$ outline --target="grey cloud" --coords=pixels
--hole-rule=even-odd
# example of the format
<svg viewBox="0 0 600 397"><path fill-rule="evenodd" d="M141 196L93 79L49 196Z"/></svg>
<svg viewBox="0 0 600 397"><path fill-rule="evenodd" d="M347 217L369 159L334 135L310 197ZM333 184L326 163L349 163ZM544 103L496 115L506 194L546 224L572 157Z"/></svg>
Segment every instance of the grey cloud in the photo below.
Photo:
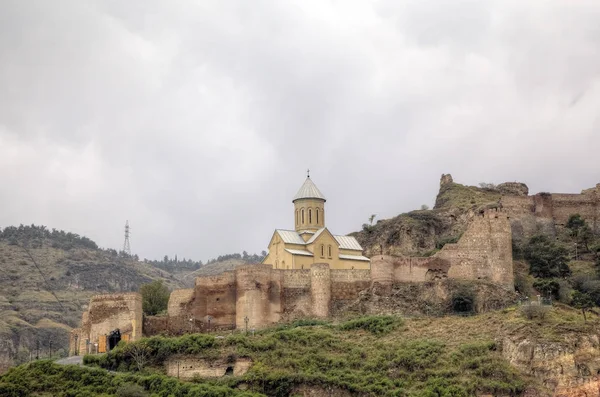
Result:
<svg viewBox="0 0 600 397"><path fill-rule="evenodd" d="M140 1L49 2L29 0L1 2L0 10L0 196L3 208L0 225L36 222L85 234L105 246L120 247L124 220L129 219L133 227L132 248L142 257L159 257L166 254L204 259L232 251L264 249L274 227L292 227L291 198L303 181L306 167L328 199L328 224L337 233L356 231L372 212L387 217L433 202L440 173L452 172L458 182L522 180L534 191L577 191L598 182L598 109L600 102L599 6L592 0L567 5L557 0L544 3L517 1L402 1L294 2Z"/></svg>

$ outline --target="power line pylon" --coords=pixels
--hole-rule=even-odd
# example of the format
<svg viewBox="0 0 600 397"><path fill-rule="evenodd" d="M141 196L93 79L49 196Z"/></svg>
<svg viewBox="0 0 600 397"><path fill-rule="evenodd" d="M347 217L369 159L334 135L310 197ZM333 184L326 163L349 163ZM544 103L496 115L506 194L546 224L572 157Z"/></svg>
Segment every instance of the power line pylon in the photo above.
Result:
<svg viewBox="0 0 600 397"><path fill-rule="evenodd" d="M130 229L129 222L127 219L125 226L125 237L123 249L123 252L128 255L131 256L130 239Z"/></svg>

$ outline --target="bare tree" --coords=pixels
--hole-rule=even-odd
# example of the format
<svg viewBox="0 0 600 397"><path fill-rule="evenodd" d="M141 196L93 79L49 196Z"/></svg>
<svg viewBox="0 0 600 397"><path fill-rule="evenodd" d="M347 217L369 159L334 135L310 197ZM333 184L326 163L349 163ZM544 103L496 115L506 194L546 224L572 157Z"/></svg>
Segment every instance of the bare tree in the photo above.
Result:
<svg viewBox="0 0 600 397"><path fill-rule="evenodd" d="M138 371L142 371L147 363L150 356L150 349L146 345L139 343L134 343L127 346L127 354L135 363L137 367Z"/></svg>

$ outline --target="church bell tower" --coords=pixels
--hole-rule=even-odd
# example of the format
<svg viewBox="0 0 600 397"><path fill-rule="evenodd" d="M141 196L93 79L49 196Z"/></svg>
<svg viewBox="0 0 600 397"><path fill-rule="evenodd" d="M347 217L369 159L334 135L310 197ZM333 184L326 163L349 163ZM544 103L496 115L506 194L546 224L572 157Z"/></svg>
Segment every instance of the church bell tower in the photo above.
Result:
<svg viewBox="0 0 600 397"><path fill-rule="evenodd" d="M324 207L326 199L311 179L309 171L307 171L307 178L293 199L294 207L294 218L295 230L298 232L306 231L313 232L325 227L325 212Z"/></svg>

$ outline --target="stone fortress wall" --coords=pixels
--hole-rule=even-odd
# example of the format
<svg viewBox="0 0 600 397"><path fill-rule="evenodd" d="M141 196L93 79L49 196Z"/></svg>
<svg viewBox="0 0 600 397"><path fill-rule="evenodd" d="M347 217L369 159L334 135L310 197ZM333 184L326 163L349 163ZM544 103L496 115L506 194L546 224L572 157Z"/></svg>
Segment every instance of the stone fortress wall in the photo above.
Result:
<svg viewBox="0 0 600 397"><path fill-rule="evenodd" d="M83 315L81 328L73 331L71 353L85 352L86 340L95 343L117 328L130 340L136 340L142 335L149 336L163 333L176 335L186 333L222 329L256 329L286 320L305 317L318 318L330 318L333 308L355 301L361 292L372 286L378 288L380 294L390 294L393 283L433 281L448 278L492 281L510 290L514 289L510 222L506 214L497 210L489 210L472 221L457 244L448 244L434 256L425 258L397 257L378 255L371 258L371 269L330 269L329 264L315 264L305 270L274 269L269 265L250 265L217 275L197 277L194 289L177 290L171 293L167 316L142 317L141 297L137 294L102 295L93 298L88 311ZM79 351L75 346L75 339L79 345Z"/></svg>
<svg viewBox="0 0 600 397"><path fill-rule="evenodd" d="M519 190L510 190L506 191L500 201L502 207L513 220L521 220L531 217L551 220L554 225L564 226L572 214L580 214L596 232L600 232L600 183L596 187L584 190L579 194L568 194L540 193L530 196L527 186L523 184L509 183L512 185L519 185L524 187ZM498 186L499 188L509 184L503 184Z"/></svg>

